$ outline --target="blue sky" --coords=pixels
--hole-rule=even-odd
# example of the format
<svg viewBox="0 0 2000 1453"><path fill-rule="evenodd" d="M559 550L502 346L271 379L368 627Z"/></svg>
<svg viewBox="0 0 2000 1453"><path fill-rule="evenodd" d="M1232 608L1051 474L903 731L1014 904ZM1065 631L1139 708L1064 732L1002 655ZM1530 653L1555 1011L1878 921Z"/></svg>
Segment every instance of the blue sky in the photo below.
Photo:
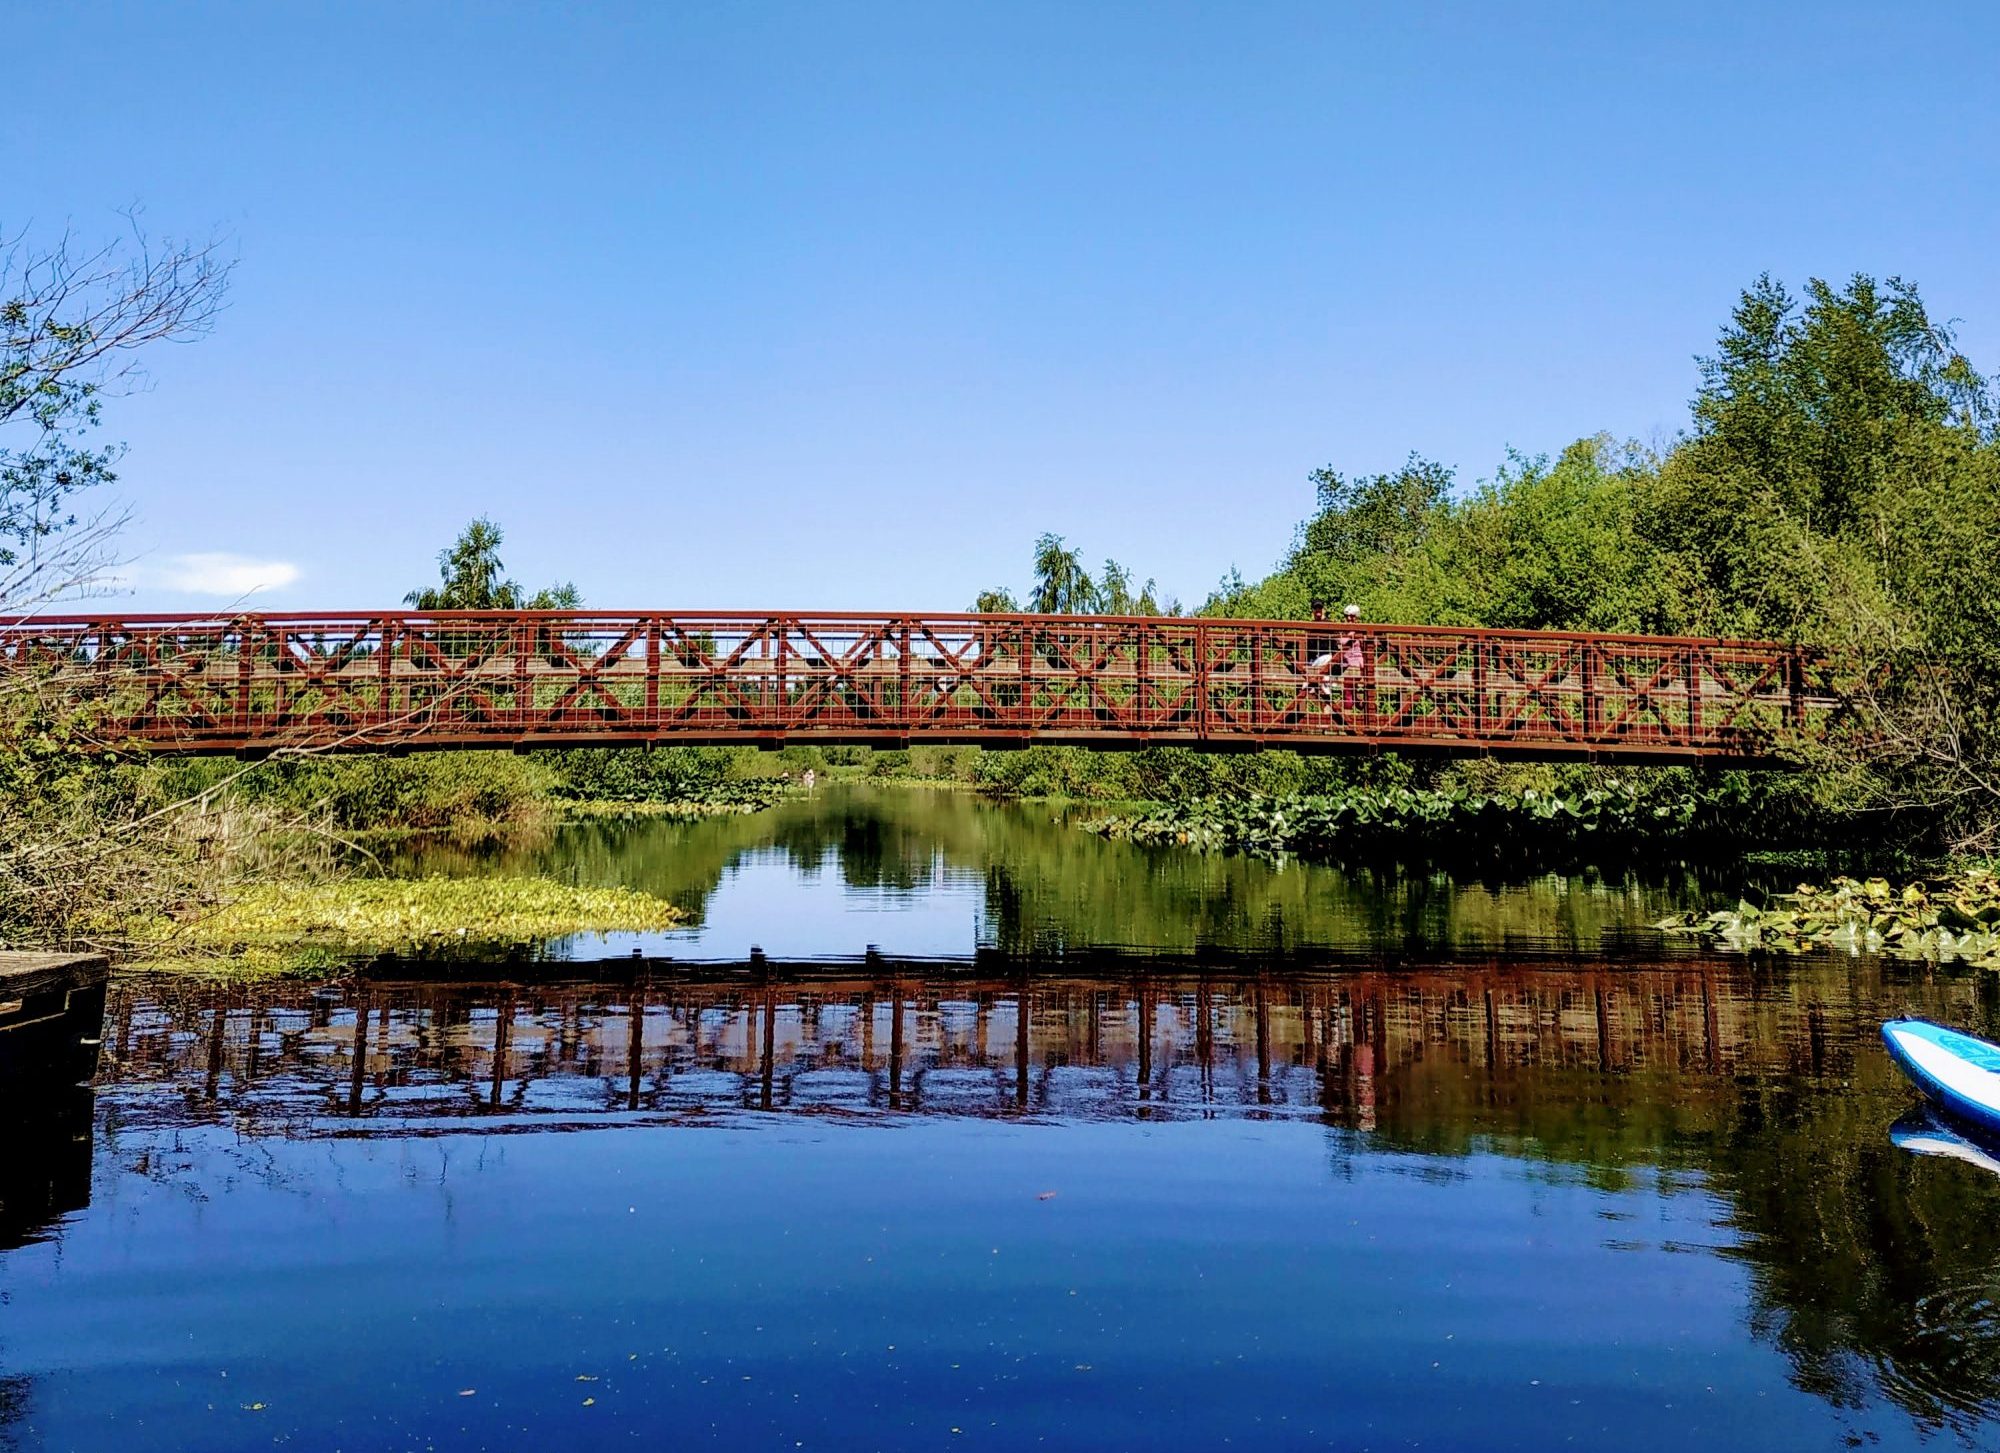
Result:
<svg viewBox="0 0 2000 1453"><path fill-rule="evenodd" d="M434 553L477 512L504 525L509 569L530 586L572 577L593 606L963 608L981 586L1023 583L1033 535L1055 529L1095 560L1111 553L1192 604L1233 564L1253 575L1272 564L1310 503L1309 470L1380 471L1416 449L1479 479L1512 447L1546 452L1596 430L1658 442L1682 426L1695 368L1741 287L1766 268L1790 282L1862 271L1909 276L1985 367L2000 368L2000 9L1991 5L845 4L461 5L70 3L13 8L9 97L0 109L0 228L111 234L134 203L157 234L225 234L241 264L214 336L152 357L148 391L113 403L105 433L131 445L123 470L134 606L205 605L267 580L251 599L274 609L380 607L435 575Z"/></svg>

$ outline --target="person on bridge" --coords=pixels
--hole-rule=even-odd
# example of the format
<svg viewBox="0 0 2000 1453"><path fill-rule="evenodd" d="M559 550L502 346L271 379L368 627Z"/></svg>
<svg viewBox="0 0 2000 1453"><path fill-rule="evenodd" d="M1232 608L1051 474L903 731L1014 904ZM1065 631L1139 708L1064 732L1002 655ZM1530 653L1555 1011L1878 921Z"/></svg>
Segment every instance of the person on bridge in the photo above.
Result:
<svg viewBox="0 0 2000 1453"><path fill-rule="evenodd" d="M1335 660L1335 641L1331 633L1323 629L1313 629L1306 633L1306 652L1308 669L1315 678L1315 688L1323 698L1330 699L1330 690L1327 683ZM1311 621L1322 627L1327 620L1327 604L1316 599L1311 606Z"/></svg>
<svg viewBox="0 0 2000 1453"><path fill-rule="evenodd" d="M1360 707L1366 660L1362 632L1350 629L1340 637L1337 643L1341 676L1343 711L1352 713ZM1358 625L1361 613L1358 605L1350 603L1343 608L1343 620L1350 628Z"/></svg>

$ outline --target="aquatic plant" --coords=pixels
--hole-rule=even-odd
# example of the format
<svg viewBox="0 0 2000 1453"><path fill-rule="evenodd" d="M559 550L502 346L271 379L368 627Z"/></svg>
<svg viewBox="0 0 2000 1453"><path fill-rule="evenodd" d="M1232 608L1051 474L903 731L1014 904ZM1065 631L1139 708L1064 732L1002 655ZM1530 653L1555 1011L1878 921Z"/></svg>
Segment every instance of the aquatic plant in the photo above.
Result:
<svg viewBox="0 0 2000 1453"><path fill-rule="evenodd" d="M1825 888L1803 885L1764 908L1742 900L1732 909L1682 915L1654 925L1664 932L1700 936L1728 949L1800 952L1828 949L1879 953L1934 962L1958 960L1977 967L2000 968L2000 873L1978 866L1931 884L1913 882L1899 889L1884 879L1837 877Z"/></svg>
<svg viewBox="0 0 2000 1453"><path fill-rule="evenodd" d="M684 911L660 899L624 887L580 887L542 878L428 878L350 878L316 882L267 882L250 886L213 909L179 922L161 919L126 925L147 963L208 954L271 950L348 953L427 952L464 947L529 944L580 933L663 930L684 922Z"/></svg>
<svg viewBox="0 0 2000 1453"><path fill-rule="evenodd" d="M1220 797L1150 805L1136 814L1099 816L1082 824L1090 832L1139 842L1269 854L1325 854L1389 838L1403 844L1548 842L1629 841L1721 829L1724 825L1703 797L1690 790L1662 791L1640 782L1616 782L1609 785L1557 790L1501 793L1404 787L1357 788L1334 794Z"/></svg>
<svg viewBox="0 0 2000 1453"><path fill-rule="evenodd" d="M763 810L776 795L768 799L731 801L695 800L664 801L583 799L563 801L562 806L563 818L573 821L627 820L637 818L660 818L676 821L691 821L710 817L751 815Z"/></svg>

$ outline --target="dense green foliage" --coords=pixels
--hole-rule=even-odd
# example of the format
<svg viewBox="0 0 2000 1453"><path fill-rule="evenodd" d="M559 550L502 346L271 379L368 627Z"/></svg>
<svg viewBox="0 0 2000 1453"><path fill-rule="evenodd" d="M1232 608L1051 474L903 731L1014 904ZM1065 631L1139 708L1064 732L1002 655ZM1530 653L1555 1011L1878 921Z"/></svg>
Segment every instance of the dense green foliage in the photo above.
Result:
<svg viewBox="0 0 2000 1453"><path fill-rule="evenodd" d="M1815 280L1803 308L1767 277L1746 293L1701 374L1691 431L1661 456L1595 436L1575 442L1556 459L1512 457L1493 479L1458 495L1449 471L1414 457L1397 473L1349 480L1326 468L1313 475L1319 503L1278 572L1256 585L1209 602L1212 613L1296 617L1314 600L1359 603L1368 619L1524 628L1595 629L1816 640L1863 596L1911 610L1943 644L2000 627L2000 594L1979 578L2000 536L1994 395L1906 285L1856 277L1843 292ZM1971 599L1943 599L1964 587Z"/></svg>
<svg viewBox="0 0 2000 1453"><path fill-rule="evenodd" d="M922 746L892 751L831 748L819 753L825 766L856 768L869 779L959 784L1000 798L1072 798L1104 801L1185 800L1202 796L1327 791L1357 784L1401 783L1413 780L1412 767L1396 758L1309 757L1286 751L1211 754L1178 747L1153 748L1131 753L1062 746L1040 746L1017 750Z"/></svg>
<svg viewBox="0 0 2000 1453"><path fill-rule="evenodd" d="M473 841L549 825L582 804L765 806L783 790L784 758L739 749L672 748L649 751L586 749L524 753L476 752L278 757L246 771L236 763L185 759L134 771L171 798L221 791L229 801L255 807L276 820L291 820L350 837L403 833L447 834Z"/></svg>
<svg viewBox="0 0 2000 1453"><path fill-rule="evenodd" d="M1995 395L1906 283L1856 277L1843 290L1814 279L1802 304L1767 277L1746 292L1701 374L1690 431L1663 454L1586 437L1551 459L1515 457L1471 492L1454 493L1449 472L1415 457L1396 473L1351 479L1325 469L1314 475L1319 504L1277 572L1254 585L1226 588L1204 608L1215 614L1299 618L1316 602L1354 603L1373 621L1779 638L1826 648L1843 683L1857 692L1860 730L1839 747L1791 744L1829 807L1882 814L1875 828L1911 842L1988 841L2000 827L2000 457Z"/></svg>

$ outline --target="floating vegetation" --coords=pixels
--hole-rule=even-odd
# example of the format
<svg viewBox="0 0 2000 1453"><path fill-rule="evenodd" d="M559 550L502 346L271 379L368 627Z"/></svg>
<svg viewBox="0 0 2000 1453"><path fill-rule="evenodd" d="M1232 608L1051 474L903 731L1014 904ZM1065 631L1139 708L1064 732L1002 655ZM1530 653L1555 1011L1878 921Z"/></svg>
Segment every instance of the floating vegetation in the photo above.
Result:
<svg viewBox="0 0 2000 1453"><path fill-rule="evenodd" d="M1322 853L1377 840L1432 842L1454 839L1502 844L1527 839L1553 843L1639 839L1679 835L1708 828L1702 803L1693 792L1656 792L1627 782L1569 790L1496 794L1404 788L1358 789L1338 794L1200 799L1151 805L1136 815L1109 815L1084 823L1088 831L1139 842L1258 853Z"/></svg>
<svg viewBox="0 0 2000 1453"><path fill-rule="evenodd" d="M395 952L423 954L531 944L574 934L664 930L683 923L685 912L664 900L623 887L578 887L543 878L428 878L362 878L303 883L276 882L253 885L215 908L183 921L155 920L127 926L140 946L139 964L146 967L182 968L202 965L252 973L322 968L360 955Z"/></svg>
<svg viewBox="0 0 2000 1453"><path fill-rule="evenodd" d="M762 810L764 804L755 802L690 800L679 801L613 800L564 800L562 810L565 820L584 821L620 820L641 818L690 821L712 817L750 815Z"/></svg>
<svg viewBox="0 0 2000 1453"><path fill-rule="evenodd" d="M1665 932L1701 936L1729 949L1801 952L1829 949L1877 953L1936 962L1959 960L1977 967L2000 968L2000 874L1989 868L1974 868L1934 884L1912 883L1897 890L1886 879L1835 878L1829 887L1802 886L1762 909L1744 900L1733 909L1676 917L1654 925Z"/></svg>
<svg viewBox="0 0 2000 1453"><path fill-rule="evenodd" d="M664 818L670 822L692 822L703 817L742 817L774 805L792 789L782 777L755 777L708 784L695 796L663 797L644 791L621 792L614 790L591 793L559 794L555 803L564 818L573 822L604 822L640 817Z"/></svg>

